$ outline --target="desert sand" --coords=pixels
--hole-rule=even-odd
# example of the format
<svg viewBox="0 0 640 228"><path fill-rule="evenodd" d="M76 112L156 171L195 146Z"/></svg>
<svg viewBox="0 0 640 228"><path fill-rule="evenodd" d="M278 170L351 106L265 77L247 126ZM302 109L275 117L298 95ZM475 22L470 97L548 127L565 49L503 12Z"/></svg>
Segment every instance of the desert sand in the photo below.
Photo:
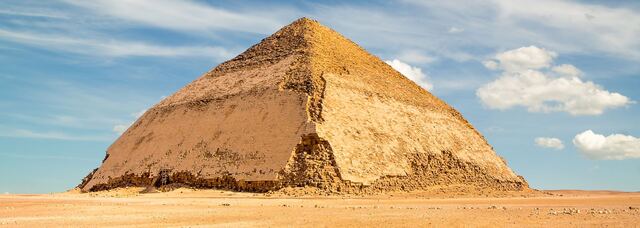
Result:
<svg viewBox="0 0 640 228"><path fill-rule="evenodd" d="M164 227L235 227L328 226L332 227L385 226L423 227L427 226L452 227L472 226L476 227L523 226L583 227L587 226L634 227L640 226L640 193L631 193L604 191L547 191L524 195L517 193L495 197L452 196L420 193L403 193L366 196L312 196L296 197L279 194L263 194L208 190L177 189L172 192L140 194L141 188L125 188L114 190L80 194L71 192L51 194L17 195L10 194L0 195L0 227L86 227L109 226Z"/></svg>
<svg viewBox="0 0 640 228"><path fill-rule="evenodd" d="M476 129L457 111L345 37L313 20L301 18L258 43L236 57L218 66L151 108L110 146L101 165L87 175L74 191L62 193L25 195L0 194L0 227L81 227L124 226L147 227L264 227L301 226L347 227L366 226L435 227L555 226L559 227L609 226L632 227L640 224L640 194L603 191L539 191L530 189L524 178L513 172ZM224 189L253 192L232 192L211 189Z"/></svg>

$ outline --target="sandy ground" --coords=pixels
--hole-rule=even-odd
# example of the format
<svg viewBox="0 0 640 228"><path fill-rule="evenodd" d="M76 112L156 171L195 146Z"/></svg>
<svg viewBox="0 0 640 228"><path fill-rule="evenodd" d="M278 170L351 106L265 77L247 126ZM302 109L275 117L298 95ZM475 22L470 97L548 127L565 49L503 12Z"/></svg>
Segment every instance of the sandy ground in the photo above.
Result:
<svg viewBox="0 0 640 228"><path fill-rule="evenodd" d="M0 194L0 227L86 227L109 226L162 227L235 227L258 226L263 227L302 226L347 227L362 226L393 226L408 227L421 226L458 227L469 226L480 227L526 226L583 227L587 226L640 227L640 193L626 193L602 191L552 191L534 196L484 197L447 198L443 196L429 196L422 194L401 194L361 197L294 197L206 190L181 189L166 193L137 194L140 189L131 188L114 191L88 194L68 193L29 195Z"/></svg>

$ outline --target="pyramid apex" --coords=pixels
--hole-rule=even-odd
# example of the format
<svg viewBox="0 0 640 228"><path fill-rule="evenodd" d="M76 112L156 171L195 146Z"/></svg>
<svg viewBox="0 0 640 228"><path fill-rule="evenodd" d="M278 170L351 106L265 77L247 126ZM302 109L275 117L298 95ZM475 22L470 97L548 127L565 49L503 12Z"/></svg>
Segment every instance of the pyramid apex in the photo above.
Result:
<svg viewBox="0 0 640 228"><path fill-rule="evenodd" d="M339 33L310 18L302 16L232 59L221 64L159 103L144 114L109 148L101 166L87 176L79 186L84 191L96 191L129 186L147 187L169 184L183 184L188 186L264 192L289 187L311 186L328 193L349 192L410 191L442 186L468 186L472 189L519 190L528 189L526 181L514 173L485 140L457 111L395 70L383 61Z"/></svg>
<svg viewBox="0 0 640 228"><path fill-rule="evenodd" d="M307 22L318 23L318 21L310 18L308 17L302 17L297 19L292 23L301 22Z"/></svg>
<svg viewBox="0 0 640 228"><path fill-rule="evenodd" d="M307 29L312 29L315 27L322 26L318 21L307 17L302 17L297 19L288 25L282 28L296 28L301 27Z"/></svg>

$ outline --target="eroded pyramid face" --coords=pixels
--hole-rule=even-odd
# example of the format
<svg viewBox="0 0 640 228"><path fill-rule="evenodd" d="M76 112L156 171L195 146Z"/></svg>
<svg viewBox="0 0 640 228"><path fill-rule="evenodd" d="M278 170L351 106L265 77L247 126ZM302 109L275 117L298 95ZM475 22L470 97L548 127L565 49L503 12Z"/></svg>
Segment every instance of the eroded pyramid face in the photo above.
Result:
<svg viewBox="0 0 640 228"><path fill-rule="evenodd" d="M233 59L221 64L150 109L110 146L103 164L88 176L79 187L86 191L128 186L158 186L177 183L195 187L258 191L266 191L288 186L309 186L332 191L360 191L415 190L438 186L472 186L503 190L519 190L528 188L526 182L514 173L475 129L455 110L396 71L379 59L334 31L306 18L302 18L285 27Z"/></svg>

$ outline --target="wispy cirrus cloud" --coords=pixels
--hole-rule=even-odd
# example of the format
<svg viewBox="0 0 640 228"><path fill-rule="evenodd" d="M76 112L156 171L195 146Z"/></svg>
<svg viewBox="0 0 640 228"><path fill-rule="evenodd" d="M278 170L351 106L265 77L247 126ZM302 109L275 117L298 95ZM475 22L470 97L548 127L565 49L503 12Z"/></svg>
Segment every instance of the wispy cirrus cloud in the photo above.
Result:
<svg viewBox="0 0 640 228"><path fill-rule="evenodd" d="M496 0L495 4L499 10L497 17L501 22L510 26L521 26L525 23L533 23L540 28L532 26L526 28L530 31L544 31L547 38L555 38L560 46L550 46L557 50L564 50L568 48L575 48L575 51L586 50L591 50L624 56L640 60L640 42L637 38L640 34L640 14L636 11L620 7L611 7L602 5L585 3L571 1L537 0L520 1L516 2L507 0Z"/></svg>
<svg viewBox="0 0 640 228"><path fill-rule="evenodd" d="M112 140L112 137L108 135L97 136L79 135L72 135L64 132L56 131L36 131L25 129L2 129L0 132L0 137L19 138L47 139L57 140L76 141L107 141Z"/></svg>
<svg viewBox="0 0 640 228"><path fill-rule="evenodd" d="M417 53L429 53L431 57L409 56L404 61L415 60L427 63L434 58L446 58L458 61L481 60L491 52L531 44L548 47L561 53L601 54L614 55L618 58L627 58L636 61L640 60L640 40L634 38L640 36L640 14L633 10L588 3L564 1L520 1L516 4L511 1L498 0L482 2L466 2L461 5L459 1L437 2L410 0L401 0L389 3L384 8L368 5L307 3L302 7L280 5L270 6L246 6L232 8L196 1L149 0L131 1L121 0L109 1L105 0L89 1L65 0L74 11L73 17L81 15L83 19L73 21L94 22L101 27L108 23L110 27L152 27L181 32L190 36L213 35L217 40L223 31L269 34L296 17L305 16L316 18L367 46L389 51L388 44L392 43L394 52L405 50ZM109 48L111 54L124 56L128 55L151 56L154 52L158 56L184 56L188 51L200 56L199 46L169 48L147 43L125 42L122 49L116 47L119 43L106 40L96 40ZM23 10L8 13L67 17L68 15L41 9L32 12ZM204 47L215 54L220 51L217 47ZM75 43L84 43L82 37L73 36ZM405 9L401 11L389 11L388 8Z"/></svg>
<svg viewBox="0 0 640 228"><path fill-rule="evenodd" d="M1 113L0 118L9 119L14 122L26 123L44 126L49 126L61 128L70 128L92 130L104 130L104 126L115 124L122 122L119 118L111 118L107 116L86 115L81 111L72 111L68 113ZM66 107L68 109L73 109L72 107ZM75 108L79 109L82 107L77 107Z"/></svg>
<svg viewBox="0 0 640 228"><path fill-rule="evenodd" d="M463 1L435 1L403 0L402 2L422 8L425 14L421 17L430 18L437 22L446 21L454 25L464 28L465 39L435 40L446 44L456 46L451 42L457 42L465 46L471 44L492 48L499 48L520 46L531 43L547 47L563 53L590 53L595 52L623 58L628 58L636 61L640 60L640 42L637 38L640 34L640 13L631 9L620 7L613 7L599 4L571 1L541 0L528 0L520 1L498 0L473 2ZM406 27L420 25L414 24L405 24Z"/></svg>
<svg viewBox="0 0 640 228"><path fill-rule="evenodd" d="M83 158L79 156L74 156L52 155L29 155L29 153L9 152L11 153L4 152L0 152L0 157L13 158L23 159L34 160L49 160L53 159L60 160L77 160L81 161L94 162L95 160L93 159ZM9 193L4 193L7 194Z"/></svg>
<svg viewBox="0 0 640 228"><path fill-rule="evenodd" d="M0 15L17 16L31 17L50 18L64 19L68 18L67 16L61 13L54 12L43 10L32 9L24 10L26 9L7 8L3 8L5 9L0 9Z"/></svg>
<svg viewBox="0 0 640 228"><path fill-rule="evenodd" d="M185 1L163 0L140 0L136 1L118 0L103 0L89 1L67 0L67 3L90 10L97 13L127 21L134 22L151 26L175 30L202 32L209 32L219 30L225 30L269 34L288 22L284 20L278 20L277 18L287 14L288 10L280 8L274 8L267 10L259 8L255 8L244 10L238 10L234 11L199 2L187 0Z"/></svg>
<svg viewBox="0 0 640 228"><path fill-rule="evenodd" d="M0 38L14 42L35 46L46 49L64 52L68 52L85 55L98 56L118 57L139 56L162 57L206 56L213 57L217 59L225 59L231 56L230 52L226 49L221 47L203 46L167 46L155 45L140 41L121 41L109 39L103 39L94 37L90 39L82 38L76 38L63 35L53 35L44 33L17 31L13 31L4 29L0 29Z"/></svg>
<svg viewBox="0 0 640 228"><path fill-rule="evenodd" d="M138 112L132 113L131 113L130 117L132 117L136 119L126 124L117 124L113 126L112 130L119 135L123 134L129 127L147 111L147 109L145 109Z"/></svg>
<svg viewBox="0 0 640 228"><path fill-rule="evenodd" d="M57 76L46 76L25 78L21 77L0 77L0 94L7 99L0 100L0 106L5 112L0 112L0 137L47 139L75 141L107 141L113 139L111 129L114 125L128 122L131 117L123 117L120 113L127 110L138 110L153 101L140 96L140 91L132 91L127 88L110 88L104 85L90 85L54 78ZM20 88L21 93L15 95L10 92L14 88Z"/></svg>
<svg viewBox="0 0 640 228"><path fill-rule="evenodd" d="M18 1L0 10L0 15L9 19L0 24L0 40L21 44L57 52L70 53L85 56L114 58L125 57L205 57L212 58L218 62L231 58L236 52L233 41L221 43L217 33L222 31L243 32L257 32L270 33L283 24L272 17L264 17L256 8L246 12L237 12L198 2L186 1L70 1L24 3ZM175 36L186 36L197 37L187 44L166 42L164 37L149 36L131 31L135 28L150 28L152 27L161 28L180 32ZM141 8L145 13L139 13Z"/></svg>

